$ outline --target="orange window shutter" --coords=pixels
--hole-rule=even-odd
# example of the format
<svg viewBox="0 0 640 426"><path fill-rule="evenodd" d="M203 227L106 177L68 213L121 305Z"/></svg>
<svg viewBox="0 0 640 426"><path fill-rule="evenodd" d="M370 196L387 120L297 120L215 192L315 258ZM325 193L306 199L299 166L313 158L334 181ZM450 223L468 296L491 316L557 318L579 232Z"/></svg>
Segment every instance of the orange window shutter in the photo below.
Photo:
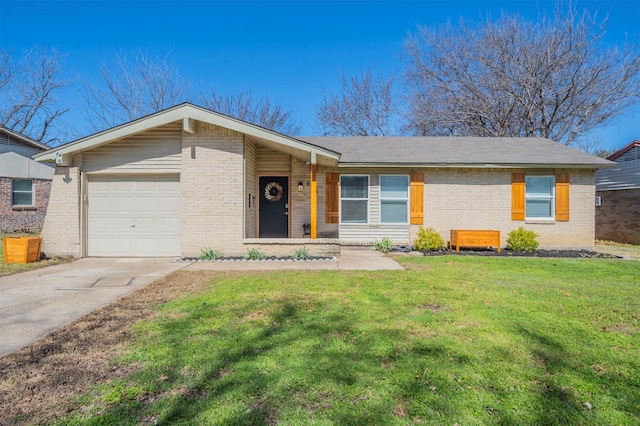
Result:
<svg viewBox="0 0 640 426"><path fill-rule="evenodd" d="M569 195L570 191L570 178L568 173L560 173L556 175L556 207L555 215L556 221L569 221L570 205L570 199Z"/></svg>
<svg viewBox="0 0 640 426"><path fill-rule="evenodd" d="M412 173L410 176L410 224L420 225L424 225L424 174L420 173Z"/></svg>
<svg viewBox="0 0 640 426"><path fill-rule="evenodd" d="M326 202L325 223L339 223L340 188L339 187L339 173L328 172L326 175Z"/></svg>
<svg viewBox="0 0 640 426"><path fill-rule="evenodd" d="M512 214L511 219L521 221L525 219L525 173L512 173Z"/></svg>

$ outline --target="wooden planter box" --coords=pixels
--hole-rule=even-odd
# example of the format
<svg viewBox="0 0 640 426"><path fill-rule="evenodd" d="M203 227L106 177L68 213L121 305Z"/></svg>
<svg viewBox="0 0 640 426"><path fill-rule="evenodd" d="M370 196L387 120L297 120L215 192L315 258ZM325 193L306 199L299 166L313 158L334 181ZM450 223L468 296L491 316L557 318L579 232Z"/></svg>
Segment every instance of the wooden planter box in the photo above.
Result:
<svg viewBox="0 0 640 426"><path fill-rule="evenodd" d="M38 261L41 255L41 247L42 237L8 237L3 239L4 259L4 263L26 263Z"/></svg>
<svg viewBox="0 0 640 426"><path fill-rule="evenodd" d="M498 252L500 252L500 231L490 230L451 230L450 248L456 247L456 252L459 252L461 246L466 247L496 247Z"/></svg>

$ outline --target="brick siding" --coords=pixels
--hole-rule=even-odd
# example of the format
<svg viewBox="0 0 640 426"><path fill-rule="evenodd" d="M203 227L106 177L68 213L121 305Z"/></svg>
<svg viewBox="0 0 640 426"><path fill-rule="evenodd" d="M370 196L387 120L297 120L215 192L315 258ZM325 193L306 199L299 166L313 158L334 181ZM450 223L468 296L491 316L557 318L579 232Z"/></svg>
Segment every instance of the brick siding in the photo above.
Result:
<svg viewBox="0 0 640 426"><path fill-rule="evenodd" d="M52 202L48 209L42 230L43 246L43 252L47 255L70 255L76 257L81 257L80 244L80 176L78 167L56 167L50 195Z"/></svg>
<svg viewBox="0 0 640 426"><path fill-rule="evenodd" d="M12 178L0 177L0 233L11 233L22 232L37 233L41 232L44 222L48 206L52 182L49 180L37 179L33 179L34 206L12 206Z"/></svg>
<svg viewBox="0 0 640 426"><path fill-rule="evenodd" d="M511 173L515 171L525 172L525 170L432 169L425 171L425 195L424 226L433 228L440 233L445 241L449 242L451 229L478 229L499 230L501 235L501 245L505 247L509 232L521 226L539 233L540 248L593 248L595 236L594 201L595 192L593 171L570 171L570 220L566 222L549 222L515 221L511 220ZM411 225L412 240L417 236L418 225ZM553 175L555 171L550 169L549 174Z"/></svg>
<svg viewBox="0 0 640 426"><path fill-rule="evenodd" d="M226 256L244 253L243 239L244 231L244 179L243 175L244 165L244 139L242 134L216 126L199 123L196 134L184 134L182 144L182 158L181 181L182 194L181 221L182 256L198 256L203 248L208 247L222 251Z"/></svg>
<svg viewBox="0 0 640 426"><path fill-rule="evenodd" d="M601 197L602 205L595 208L596 228L596 238L600 239L632 244L640 244L640 189L628 189L630 190L598 191L597 195Z"/></svg>

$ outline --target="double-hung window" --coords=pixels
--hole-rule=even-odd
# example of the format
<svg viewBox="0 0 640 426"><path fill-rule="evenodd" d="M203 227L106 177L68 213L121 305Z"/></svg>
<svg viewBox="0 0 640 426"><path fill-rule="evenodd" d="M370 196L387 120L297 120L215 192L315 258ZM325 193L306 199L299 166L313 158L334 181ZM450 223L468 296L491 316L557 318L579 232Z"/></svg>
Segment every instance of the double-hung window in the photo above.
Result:
<svg viewBox="0 0 640 426"><path fill-rule="evenodd" d="M526 176L525 181L525 215L526 219L554 219L555 213L555 180L553 176Z"/></svg>
<svg viewBox="0 0 640 426"><path fill-rule="evenodd" d="M409 216L409 211L408 207L409 201L409 177L405 175L380 175L380 223L391 224L408 224Z"/></svg>
<svg viewBox="0 0 640 426"><path fill-rule="evenodd" d="M33 180L29 179L13 179L12 184L12 206L33 206Z"/></svg>
<svg viewBox="0 0 640 426"><path fill-rule="evenodd" d="M340 213L340 222L346 224L367 224L369 220L368 216L369 204L369 176L365 175L340 175L340 200L341 204Z"/></svg>

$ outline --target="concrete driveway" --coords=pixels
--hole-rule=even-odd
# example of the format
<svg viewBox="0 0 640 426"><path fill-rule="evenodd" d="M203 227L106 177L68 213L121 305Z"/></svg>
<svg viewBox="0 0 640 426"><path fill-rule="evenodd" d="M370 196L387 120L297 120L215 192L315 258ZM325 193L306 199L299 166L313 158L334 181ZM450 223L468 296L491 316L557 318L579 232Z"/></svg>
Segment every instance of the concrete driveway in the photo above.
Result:
<svg viewBox="0 0 640 426"><path fill-rule="evenodd" d="M151 258L87 258L70 263L53 266L0 278L0 357L38 339L81 316L107 304L116 299L188 265L184 263L175 263L171 259Z"/></svg>

